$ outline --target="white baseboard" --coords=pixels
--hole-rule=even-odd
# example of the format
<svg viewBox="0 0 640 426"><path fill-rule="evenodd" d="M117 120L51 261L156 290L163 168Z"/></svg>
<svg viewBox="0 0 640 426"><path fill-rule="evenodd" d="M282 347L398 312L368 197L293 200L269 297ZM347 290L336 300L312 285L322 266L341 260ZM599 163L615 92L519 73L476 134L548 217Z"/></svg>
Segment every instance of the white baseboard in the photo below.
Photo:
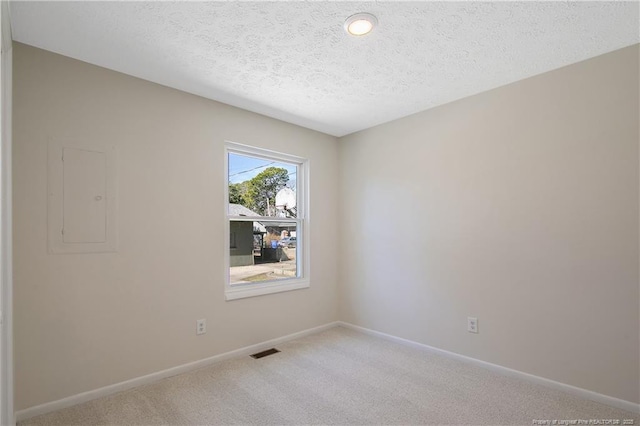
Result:
<svg viewBox="0 0 640 426"><path fill-rule="evenodd" d="M370 335L435 353L450 358L466 362L509 376L535 383L586 399L628 411L634 413L640 413L640 404L616 398L595 392L534 375L487 362L448 351L406 339L373 330L342 321L338 321L338 325Z"/></svg>
<svg viewBox="0 0 640 426"><path fill-rule="evenodd" d="M15 416L16 422L72 406L133 388L211 365L226 360L248 355L291 340L318 333L337 326L339 322L334 322L305 330L242 348L157 372L75 395L58 400L27 408L16 412Z"/></svg>
<svg viewBox="0 0 640 426"><path fill-rule="evenodd" d="M521 379L565 392L583 398L635 413L640 413L640 404L634 403L555 381L494 364L391 335L340 321L330 323L235 350L147 375L64 398L15 412L15 420L19 421L58 410L123 391L170 377L208 366L222 361L246 355L292 340L321 332L337 326L341 326L374 336L438 354L446 357L471 363L496 372Z"/></svg>

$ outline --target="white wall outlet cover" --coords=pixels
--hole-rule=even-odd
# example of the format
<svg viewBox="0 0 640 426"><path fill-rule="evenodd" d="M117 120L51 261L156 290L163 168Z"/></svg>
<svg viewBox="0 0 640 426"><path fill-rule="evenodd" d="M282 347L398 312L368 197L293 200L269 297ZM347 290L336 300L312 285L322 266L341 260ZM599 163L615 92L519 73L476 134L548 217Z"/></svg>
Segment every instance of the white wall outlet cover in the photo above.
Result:
<svg viewBox="0 0 640 426"><path fill-rule="evenodd" d="M478 319L474 317L468 317L468 332L474 333L478 333Z"/></svg>
<svg viewBox="0 0 640 426"><path fill-rule="evenodd" d="M198 321L197 319L196 330L196 334L198 335L205 334L206 332L206 319L199 319Z"/></svg>

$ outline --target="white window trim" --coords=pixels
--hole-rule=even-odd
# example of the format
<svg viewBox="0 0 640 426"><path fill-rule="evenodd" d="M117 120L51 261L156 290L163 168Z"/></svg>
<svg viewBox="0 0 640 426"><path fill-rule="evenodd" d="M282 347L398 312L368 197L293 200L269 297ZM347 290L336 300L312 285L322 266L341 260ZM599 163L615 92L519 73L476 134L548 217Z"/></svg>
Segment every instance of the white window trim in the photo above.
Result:
<svg viewBox="0 0 640 426"><path fill-rule="evenodd" d="M224 270L225 296L227 301L282 292L306 288L310 288L310 255L309 232L309 187L308 182L309 160L304 158L288 154L228 141L225 141L224 154L225 161L224 174L224 200L225 236L224 240L225 266ZM298 206L296 222L298 228L296 232L298 252L298 266L299 276L295 278L256 283L238 284L230 284L230 220L259 220L263 218L259 218L231 216L228 213L228 177L229 169L228 158L230 153L250 156L272 160L273 159L296 164L298 168L296 179L296 191L298 199Z"/></svg>

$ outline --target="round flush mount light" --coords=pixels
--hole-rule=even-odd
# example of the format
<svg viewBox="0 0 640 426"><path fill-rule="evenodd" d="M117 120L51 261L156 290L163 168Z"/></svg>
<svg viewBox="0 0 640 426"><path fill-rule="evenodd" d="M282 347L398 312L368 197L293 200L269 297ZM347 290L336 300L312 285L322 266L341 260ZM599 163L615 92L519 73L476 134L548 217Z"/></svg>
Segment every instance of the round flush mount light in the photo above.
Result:
<svg viewBox="0 0 640 426"><path fill-rule="evenodd" d="M371 32L377 24L378 22L377 18L373 15L368 13L357 13L347 18L344 24L344 28L347 33L351 35L358 36L362 36L367 34Z"/></svg>

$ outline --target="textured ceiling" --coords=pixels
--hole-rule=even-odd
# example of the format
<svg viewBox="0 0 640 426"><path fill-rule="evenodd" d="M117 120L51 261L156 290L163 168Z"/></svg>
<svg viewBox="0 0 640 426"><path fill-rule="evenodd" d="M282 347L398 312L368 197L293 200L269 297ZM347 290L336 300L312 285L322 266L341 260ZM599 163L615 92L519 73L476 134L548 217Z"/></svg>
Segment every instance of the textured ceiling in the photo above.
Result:
<svg viewBox="0 0 640 426"><path fill-rule="evenodd" d="M34 2L20 1L9 4L14 40L331 134L340 136L639 42L639 2L236 2ZM370 36L357 38L345 35L343 21L356 12L370 12L377 16L380 24Z"/></svg>

